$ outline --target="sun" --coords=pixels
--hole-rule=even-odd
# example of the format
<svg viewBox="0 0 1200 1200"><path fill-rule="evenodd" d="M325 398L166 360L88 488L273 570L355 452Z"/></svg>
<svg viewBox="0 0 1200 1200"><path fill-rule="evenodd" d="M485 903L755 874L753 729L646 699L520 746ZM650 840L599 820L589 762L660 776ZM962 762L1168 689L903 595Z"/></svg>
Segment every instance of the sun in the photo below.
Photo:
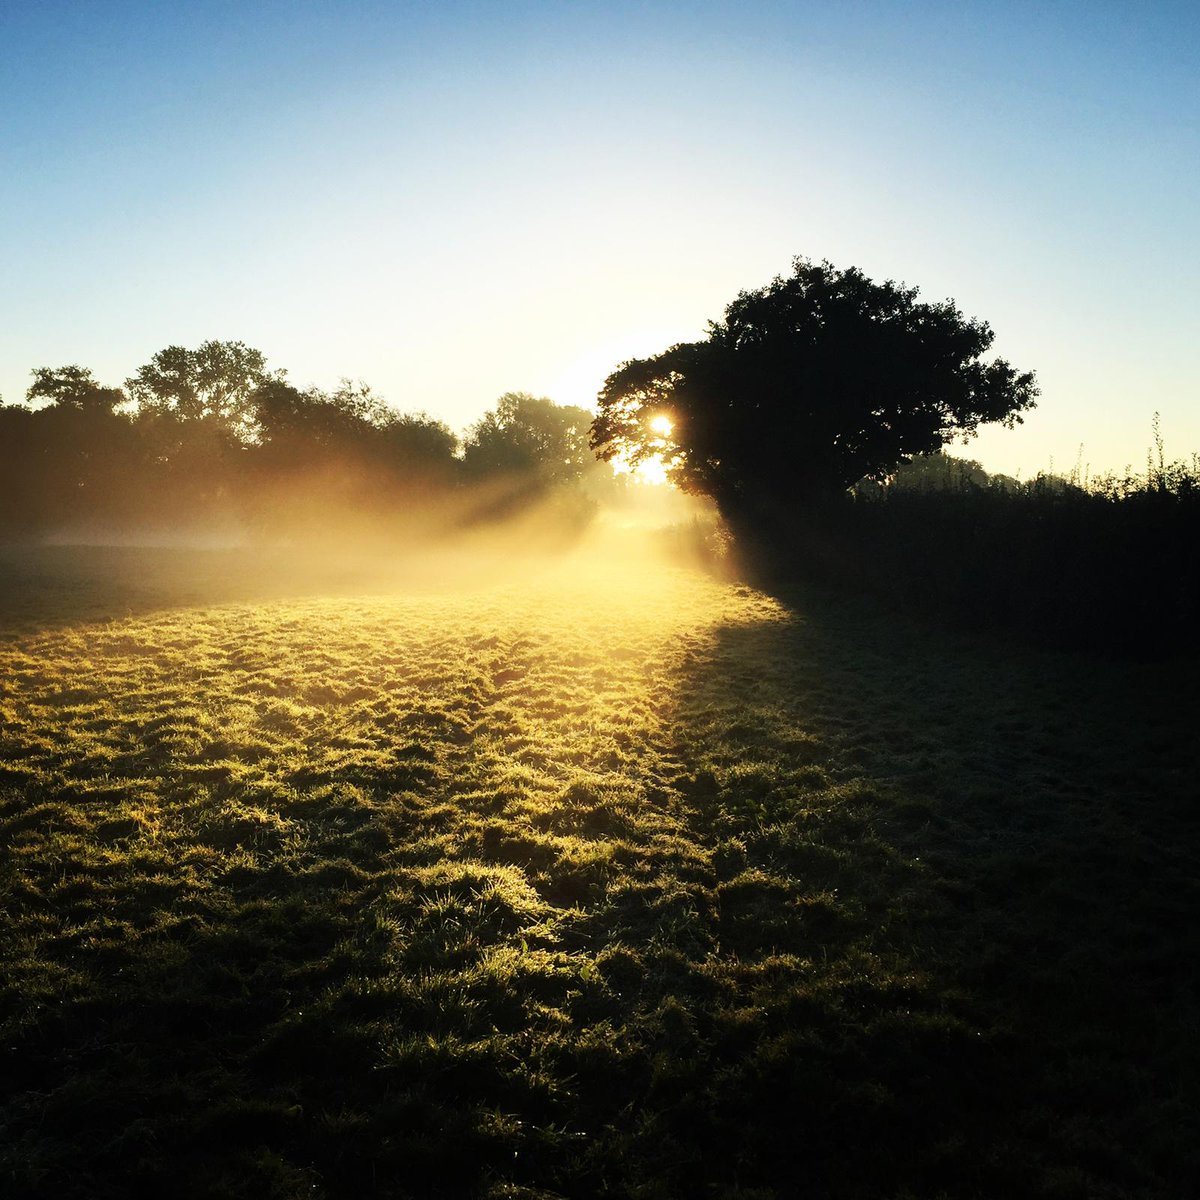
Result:
<svg viewBox="0 0 1200 1200"><path fill-rule="evenodd" d="M648 424L651 431L659 437L665 439L671 435L673 428L673 423L670 418L663 414L659 414L650 419Z"/></svg>

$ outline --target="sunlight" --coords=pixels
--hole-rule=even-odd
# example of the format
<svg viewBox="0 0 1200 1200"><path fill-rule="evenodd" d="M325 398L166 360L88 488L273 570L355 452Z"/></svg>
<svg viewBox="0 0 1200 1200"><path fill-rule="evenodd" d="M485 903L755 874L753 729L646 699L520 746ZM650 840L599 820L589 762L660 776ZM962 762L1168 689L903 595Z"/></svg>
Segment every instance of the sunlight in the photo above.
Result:
<svg viewBox="0 0 1200 1200"><path fill-rule="evenodd" d="M656 486L664 486L669 484L667 466L660 455L656 454L640 462L634 472L635 477L644 483Z"/></svg>
<svg viewBox="0 0 1200 1200"><path fill-rule="evenodd" d="M627 475L637 482L655 486L671 486L669 476L669 466L664 454L668 447L668 439L674 427L673 421L665 414L660 413L649 419L646 426L655 435L650 444L662 448L634 463L627 450L618 454L610 461L613 470L616 475Z"/></svg>
<svg viewBox="0 0 1200 1200"><path fill-rule="evenodd" d="M631 462L627 452L618 453L609 463L615 475L622 476L629 476L633 481L653 486L671 486L668 475L668 467L661 454L657 453L646 458L635 464Z"/></svg>
<svg viewBox="0 0 1200 1200"><path fill-rule="evenodd" d="M597 342L590 330L583 332L573 347L565 336L560 341L562 357L548 364L545 375L531 380L531 390L547 395L560 403L576 405L593 410L607 377L623 362L660 353L664 348L697 336L691 321L673 323L652 320L617 328L611 336Z"/></svg>

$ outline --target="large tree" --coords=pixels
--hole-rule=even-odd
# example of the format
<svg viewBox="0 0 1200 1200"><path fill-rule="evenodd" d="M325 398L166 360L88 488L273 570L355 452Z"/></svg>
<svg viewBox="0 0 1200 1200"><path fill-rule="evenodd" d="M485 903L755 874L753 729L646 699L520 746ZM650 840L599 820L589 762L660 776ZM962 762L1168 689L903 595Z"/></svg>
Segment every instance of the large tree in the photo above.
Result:
<svg viewBox="0 0 1200 1200"><path fill-rule="evenodd" d="M841 269L796 258L791 275L739 295L701 341L675 345L658 356L624 363L605 381L592 431L591 443L601 457L635 462L655 455L666 461L672 480L687 491L711 496L728 517L749 522L782 520L799 508L841 493L860 478L883 476L912 455L935 451L956 436L969 437L986 422L1018 423L1037 397L1034 375L1017 371L1004 359L983 360L995 337L986 322L965 318L952 301L919 303L917 289L893 282L875 283L856 268Z"/></svg>

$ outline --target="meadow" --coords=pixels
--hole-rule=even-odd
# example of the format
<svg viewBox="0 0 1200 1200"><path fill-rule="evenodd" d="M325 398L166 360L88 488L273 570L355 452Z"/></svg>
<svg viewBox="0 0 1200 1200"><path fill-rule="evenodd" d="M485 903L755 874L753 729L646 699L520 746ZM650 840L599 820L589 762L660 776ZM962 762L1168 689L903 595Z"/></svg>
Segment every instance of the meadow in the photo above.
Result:
<svg viewBox="0 0 1200 1200"><path fill-rule="evenodd" d="M285 562L242 550L0 548L0 896L0 1192L20 1196L643 1198L1180 1197L1200 1188L1196 694L1195 665L1110 660L933 628L866 599L795 584L763 590L609 543L474 567Z"/></svg>

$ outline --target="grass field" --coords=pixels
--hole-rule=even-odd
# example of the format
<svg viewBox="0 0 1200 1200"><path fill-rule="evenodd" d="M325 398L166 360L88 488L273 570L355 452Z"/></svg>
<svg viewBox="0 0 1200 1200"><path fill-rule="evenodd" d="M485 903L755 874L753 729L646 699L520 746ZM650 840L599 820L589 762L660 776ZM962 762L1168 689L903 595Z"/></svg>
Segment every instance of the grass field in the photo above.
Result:
<svg viewBox="0 0 1200 1200"><path fill-rule="evenodd" d="M6 1196L479 1197L1182 1197L1200 1189L1196 672L1035 652L907 624L872 606L801 589L773 594L605 548L558 560L523 560L487 573L282 567L238 551L0 550L0 816L2 862L0 1193Z"/></svg>

